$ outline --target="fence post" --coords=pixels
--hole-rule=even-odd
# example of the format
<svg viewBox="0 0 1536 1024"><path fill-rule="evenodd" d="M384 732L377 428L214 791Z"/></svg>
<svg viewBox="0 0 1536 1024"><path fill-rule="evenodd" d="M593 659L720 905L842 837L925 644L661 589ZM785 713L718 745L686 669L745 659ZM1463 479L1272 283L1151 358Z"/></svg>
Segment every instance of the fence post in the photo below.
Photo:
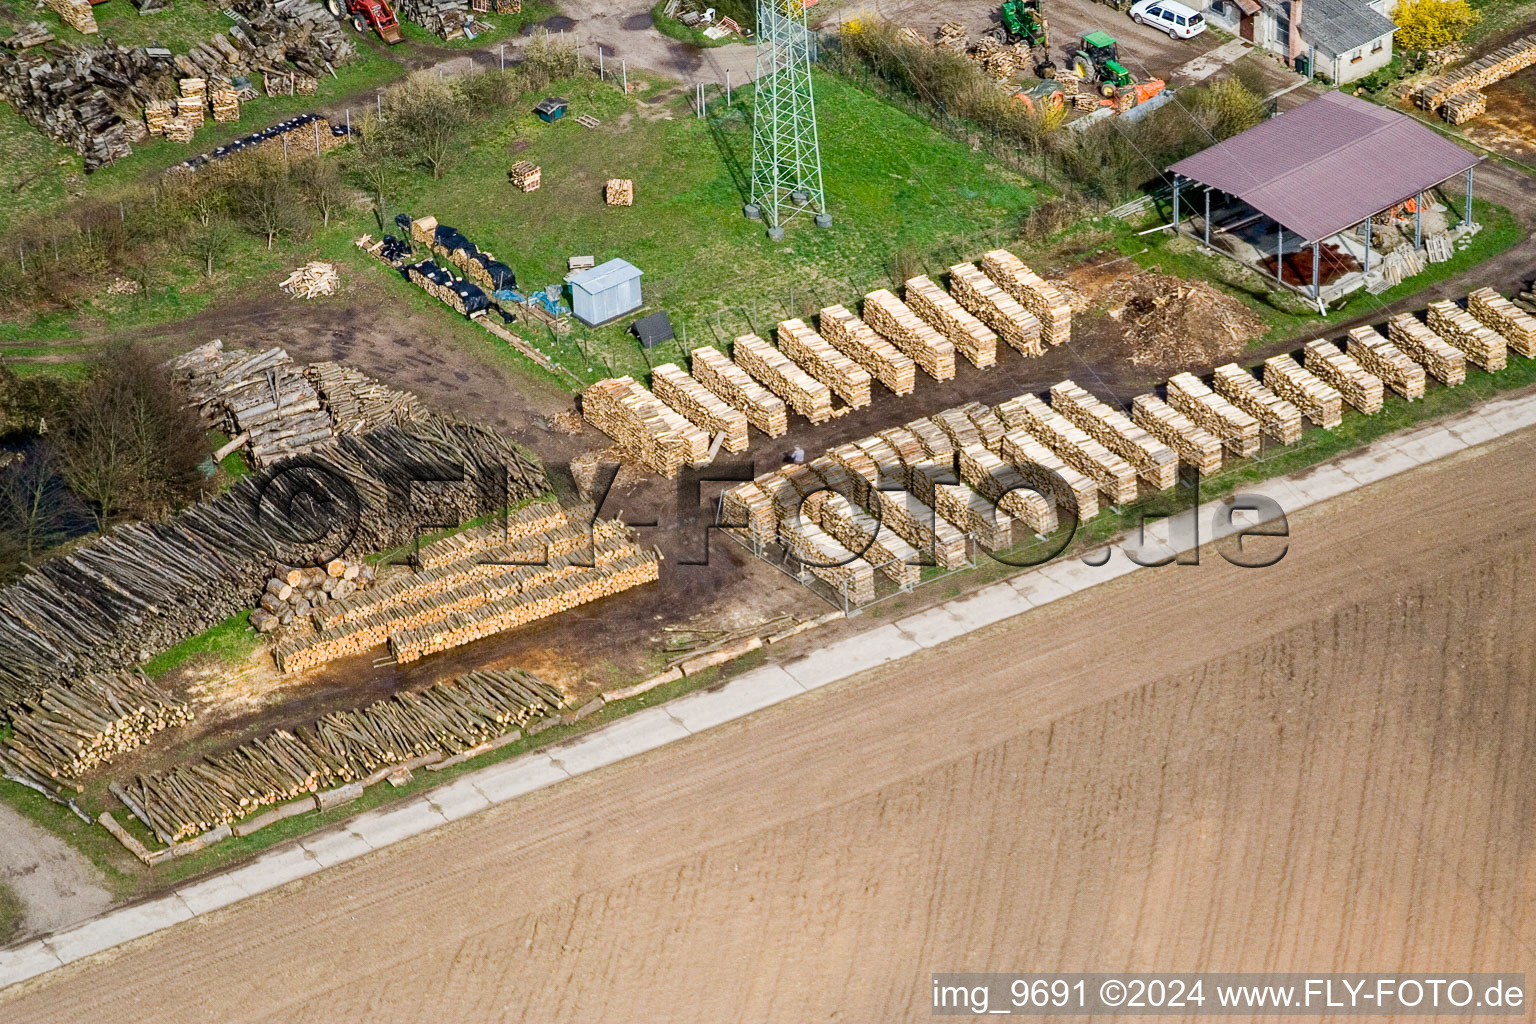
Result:
<svg viewBox="0 0 1536 1024"><path fill-rule="evenodd" d="M500 70L505 71L505 45L504 43L500 45Z"/></svg>
<svg viewBox="0 0 1536 1024"><path fill-rule="evenodd" d="M627 59L623 59L621 62L622 88L627 97Z"/></svg>
<svg viewBox="0 0 1536 1024"><path fill-rule="evenodd" d="M728 107L732 102L732 88L731 69L727 68L726 71L726 81L727 103Z"/></svg>

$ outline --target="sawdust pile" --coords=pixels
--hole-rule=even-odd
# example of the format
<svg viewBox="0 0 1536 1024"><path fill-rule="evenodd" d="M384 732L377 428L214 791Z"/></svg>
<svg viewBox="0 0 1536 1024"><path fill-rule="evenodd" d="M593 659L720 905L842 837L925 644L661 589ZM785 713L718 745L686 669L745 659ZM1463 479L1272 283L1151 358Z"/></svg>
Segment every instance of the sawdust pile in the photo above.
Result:
<svg viewBox="0 0 1536 1024"><path fill-rule="evenodd" d="M1224 361L1242 352L1250 341L1268 331L1268 325L1240 301L1203 282L1194 282L1167 275L1145 273L1114 282L1103 291L1102 298L1108 302L1107 314L1122 325L1133 366L1202 366Z"/></svg>

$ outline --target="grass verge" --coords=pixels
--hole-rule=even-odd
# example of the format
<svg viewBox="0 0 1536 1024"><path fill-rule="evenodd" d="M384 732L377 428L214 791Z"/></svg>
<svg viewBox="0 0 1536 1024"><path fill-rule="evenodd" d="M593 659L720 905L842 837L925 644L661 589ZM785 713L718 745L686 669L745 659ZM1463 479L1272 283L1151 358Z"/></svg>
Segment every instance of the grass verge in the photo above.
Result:
<svg viewBox="0 0 1536 1024"><path fill-rule="evenodd" d="M147 675L154 677L163 675L185 664L195 657L208 655L230 664L241 662L257 649L261 638L249 625L250 610L246 610L236 614L210 629L175 646L143 663L142 668Z"/></svg>
<svg viewBox="0 0 1536 1024"><path fill-rule="evenodd" d="M0 883L0 947L12 940L20 930L24 915L24 908L19 898L13 889L5 883Z"/></svg>

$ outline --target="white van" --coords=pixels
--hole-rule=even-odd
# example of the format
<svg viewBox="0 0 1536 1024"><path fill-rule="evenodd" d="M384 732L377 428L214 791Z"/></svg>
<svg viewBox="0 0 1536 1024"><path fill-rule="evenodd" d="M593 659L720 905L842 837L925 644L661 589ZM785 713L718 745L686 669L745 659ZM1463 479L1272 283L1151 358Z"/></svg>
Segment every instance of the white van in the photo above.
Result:
<svg viewBox="0 0 1536 1024"><path fill-rule="evenodd" d="M1130 8L1130 15L1135 23L1150 25L1167 33L1171 38L1188 39L1203 33L1207 26L1202 14L1176 0L1140 0Z"/></svg>

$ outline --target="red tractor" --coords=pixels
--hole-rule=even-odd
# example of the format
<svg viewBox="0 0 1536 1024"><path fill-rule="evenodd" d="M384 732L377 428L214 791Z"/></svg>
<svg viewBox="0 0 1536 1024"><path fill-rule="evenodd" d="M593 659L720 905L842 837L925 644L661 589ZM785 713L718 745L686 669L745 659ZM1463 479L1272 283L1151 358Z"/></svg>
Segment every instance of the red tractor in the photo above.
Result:
<svg viewBox="0 0 1536 1024"><path fill-rule="evenodd" d="M365 31L365 24L372 27L384 42L391 45L402 42L403 38L398 20L387 0L326 0L328 10L339 19L350 14L358 31Z"/></svg>

